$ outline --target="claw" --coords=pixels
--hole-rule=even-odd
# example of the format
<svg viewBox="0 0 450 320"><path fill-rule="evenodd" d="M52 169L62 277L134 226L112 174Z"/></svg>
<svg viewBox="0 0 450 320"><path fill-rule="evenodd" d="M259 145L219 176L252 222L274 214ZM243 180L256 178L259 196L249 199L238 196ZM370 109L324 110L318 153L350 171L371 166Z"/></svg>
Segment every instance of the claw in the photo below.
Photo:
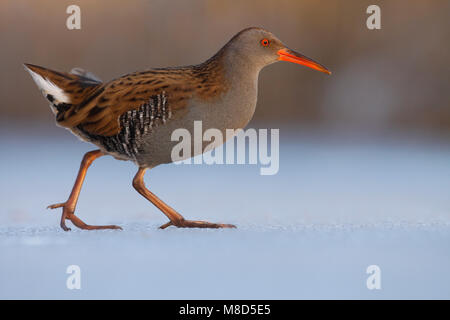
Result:
<svg viewBox="0 0 450 320"><path fill-rule="evenodd" d="M66 226L61 226L63 230L67 232L67 231L71 231L71 228L70 228Z"/></svg>
<svg viewBox="0 0 450 320"><path fill-rule="evenodd" d="M71 231L71 228L67 227L64 220L65 220L65 219L61 221L60 225L63 230L67 232L67 231Z"/></svg>

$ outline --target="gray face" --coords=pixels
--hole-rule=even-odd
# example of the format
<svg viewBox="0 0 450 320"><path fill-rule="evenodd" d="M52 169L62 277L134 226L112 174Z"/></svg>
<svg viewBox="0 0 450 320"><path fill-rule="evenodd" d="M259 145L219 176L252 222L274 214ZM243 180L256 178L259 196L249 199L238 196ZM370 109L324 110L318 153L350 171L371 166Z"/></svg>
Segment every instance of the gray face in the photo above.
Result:
<svg viewBox="0 0 450 320"><path fill-rule="evenodd" d="M259 70L265 66L278 61L286 61L309 67L327 74L332 74L326 67L315 61L303 55L288 48L277 38L271 33L263 29L252 27L244 30L240 32L231 39L224 48L231 59L233 65L238 65L245 66L249 69L254 69Z"/></svg>
<svg viewBox="0 0 450 320"><path fill-rule="evenodd" d="M234 55L238 56L243 59L248 60L247 63L250 63L261 68L265 66L278 61L279 57L278 51L285 48L284 44L270 32L260 28L249 28L242 31L232 38L227 45Z"/></svg>

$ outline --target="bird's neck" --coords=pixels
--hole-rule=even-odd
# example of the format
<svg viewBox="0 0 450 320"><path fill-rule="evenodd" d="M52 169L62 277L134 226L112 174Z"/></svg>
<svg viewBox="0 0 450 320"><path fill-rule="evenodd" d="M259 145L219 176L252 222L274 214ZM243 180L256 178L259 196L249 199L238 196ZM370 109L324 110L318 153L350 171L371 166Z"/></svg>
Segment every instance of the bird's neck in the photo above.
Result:
<svg viewBox="0 0 450 320"><path fill-rule="evenodd" d="M215 86L216 83L220 83L220 89L214 98L215 113L223 113L222 122L226 119L228 121L225 125L231 129L244 128L251 119L255 110L257 98L257 88L258 76L261 69L256 66L245 57L236 54L232 51L223 48L215 55L202 64L197 66L198 74L203 75L208 87Z"/></svg>
<svg viewBox="0 0 450 320"><path fill-rule="evenodd" d="M224 66L224 70L228 78L235 78L232 80L237 80L236 78L243 80L253 79L257 78L263 66L255 62L255 60L240 51L233 48L234 43L229 43L220 50L210 59L206 63L213 61L217 61Z"/></svg>
<svg viewBox="0 0 450 320"><path fill-rule="evenodd" d="M212 57L198 66L201 71L200 74L207 75L208 81L217 82L215 79L220 79L219 81L226 87L226 91L230 90L242 92L255 95L256 100L257 84L259 73L262 67L254 63L246 56L240 54L238 50L233 50L227 46L225 46Z"/></svg>

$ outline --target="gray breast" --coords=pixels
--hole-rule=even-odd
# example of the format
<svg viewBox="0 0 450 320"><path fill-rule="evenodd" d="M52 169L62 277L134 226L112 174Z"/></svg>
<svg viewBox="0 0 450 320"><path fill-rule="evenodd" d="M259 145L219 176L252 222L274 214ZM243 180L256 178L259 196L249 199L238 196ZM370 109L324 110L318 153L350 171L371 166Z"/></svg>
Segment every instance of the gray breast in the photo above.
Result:
<svg viewBox="0 0 450 320"><path fill-rule="evenodd" d="M227 136L226 129L233 129L244 128L251 119L255 110L257 93L256 80L254 79L248 83L240 83L232 88L218 100L212 102L202 101L195 99L191 99L188 105L180 112L174 113L173 117L164 125L158 127L147 134L143 140L142 151L138 156L136 162L141 166L150 167L154 167L161 164L173 162L172 153L175 146L181 142L177 134L174 142L172 135L176 129L181 129L190 133L191 141L191 153L178 159L179 160L185 159L203 153L204 148L212 142L210 141L202 141L203 134L206 130L214 128L222 132L223 143ZM200 132L200 139L197 139L194 124L197 120L202 122L202 132Z"/></svg>

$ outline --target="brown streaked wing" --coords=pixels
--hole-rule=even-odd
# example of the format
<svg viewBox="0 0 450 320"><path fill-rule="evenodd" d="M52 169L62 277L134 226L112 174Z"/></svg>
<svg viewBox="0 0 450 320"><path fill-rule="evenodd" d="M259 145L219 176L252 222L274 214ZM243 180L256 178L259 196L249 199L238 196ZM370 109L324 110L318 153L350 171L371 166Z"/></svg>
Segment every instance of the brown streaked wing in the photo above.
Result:
<svg viewBox="0 0 450 320"><path fill-rule="evenodd" d="M194 95L201 100L212 101L228 90L229 84L225 77L224 66L220 60L220 51L218 55L199 65L183 67L154 69L147 71L128 74L96 88L81 104L72 107L63 114L62 125L69 127L82 126L85 131L95 135L112 136L118 134L120 130L119 117L128 111L136 109L149 102L150 98L163 94L167 100L167 105L171 110L172 114L186 107L188 102Z"/></svg>
<svg viewBox="0 0 450 320"><path fill-rule="evenodd" d="M119 133L121 129L119 123L119 119L121 115L130 110L137 109L141 106L149 102L151 98L164 93L167 99L167 103L172 111L183 108L187 105L187 101L192 97L196 83L195 78L188 68L184 69L166 69L154 70L126 75L101 86L97 91L92 93L84 102L68 110L64 116L64 125L70 126L70 123L82 126L85 131L96 135L111 136Z"/></svg>

